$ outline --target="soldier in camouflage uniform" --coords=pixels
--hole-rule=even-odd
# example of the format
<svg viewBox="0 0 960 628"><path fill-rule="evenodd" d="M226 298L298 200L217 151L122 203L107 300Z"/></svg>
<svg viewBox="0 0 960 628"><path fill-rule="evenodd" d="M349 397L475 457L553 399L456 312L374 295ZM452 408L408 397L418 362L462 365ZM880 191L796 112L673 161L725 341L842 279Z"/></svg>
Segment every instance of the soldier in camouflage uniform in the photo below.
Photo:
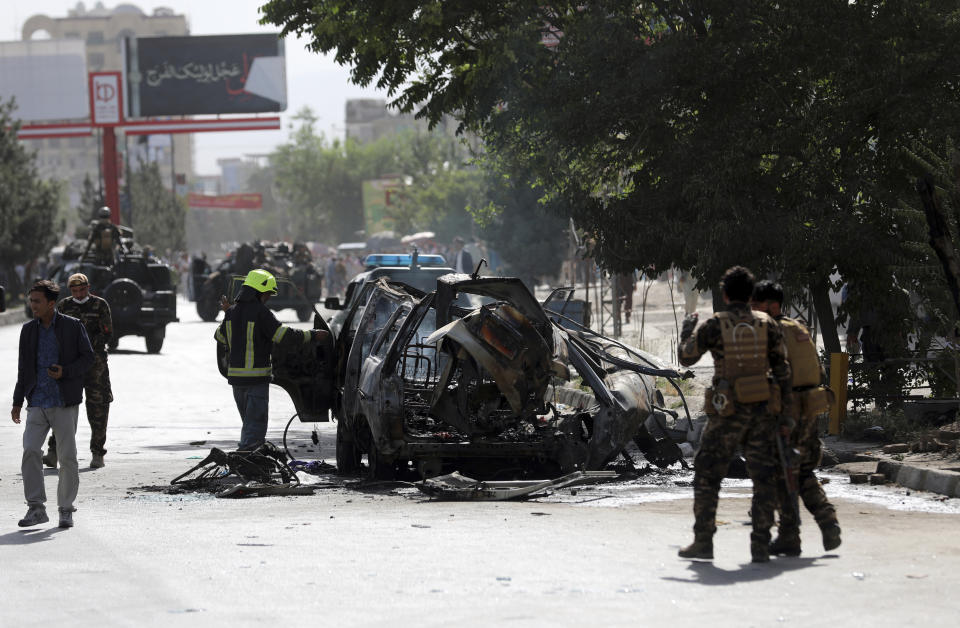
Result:
<svg viewBox="0 0 960 628"><path fill-rule="evenodd" d="M107 361L107 346L112 333L112 322L110 308L105 299L89 294L89 283L87 278L82 272L69 276L68 285L72 296L58 303L58 310L62 313L79 319L84 325L94 351L94 363L84 376L87 416L91 429L91 468L100 468L104 466L105 444L109 409L109 405L113 400ZM46 466L56 467L56 441L52 434L48 444L48 453L43 459Z"/></svg>
<svg viewBox="0 0 960 628"><path fill-rule="evenodd" d="M830 392L823 386L826 376L818 360L816 347L806 327L800 322L785 316L781 311L783 300L783 290L779 284L766 280L757 283L754 289L752 307L773 317L781 326L791 366L791 384L794 394L794 408L788 411L789 416L798 417L790 436L790 443L799 453L798 485L800 498L821 529L823 545L828 552L841 545L840 529L835 509L826 496L814 472L822 457L822 444L818 432L818 415L829 410ZM777 484L778 494L779 536L770 544L771 553L792 556L800 555L800 523L795 504L791 504L783 474L779 473Z"/></svg>
<svg viewBox="0 0 960 628"><path fill-rule="evenodd" d="M791 403L790 372L779 326L766 314L752 312L749 303L755 279L748 269L736 265L726 272L721 282L724 302L728 304L726 312L719 312L698 327L696 314L685 317L679 350L679 362L685 366L694 365L707 350L713 357L715 369L712 387L708 389L705 410L709 417L695 461L694 493L695 541L678 552L682 558L712 559L717 504L721 483L739 446L743 446L748 472L753 483L751 553L753 562L768 562L770 537L777 497L775 484L777 468L774 441L781 401Z"/></svg>

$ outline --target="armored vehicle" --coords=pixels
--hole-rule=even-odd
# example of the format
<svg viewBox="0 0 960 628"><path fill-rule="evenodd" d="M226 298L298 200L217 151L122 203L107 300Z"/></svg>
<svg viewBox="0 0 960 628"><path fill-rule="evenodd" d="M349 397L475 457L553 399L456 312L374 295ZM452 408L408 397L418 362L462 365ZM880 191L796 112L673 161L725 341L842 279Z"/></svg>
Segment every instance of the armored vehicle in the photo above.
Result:
<svg viewBox="0 0 960 628"><path fill-rule="evenodd" d="M92 293L105 299L110 306L114 329L109 349L115 349L120 338L129 334L145 337L147 353L159 353L164 342L166 324L179 320L176 314L176 295L171 269L166 263L145 253L134 241L132 229L121 226L122 244L112 264L106 264L90 256L81 256L86 243L78 241L66 247L59 263L54 266L46 277L59 285L62 297L70 295L67 283L70 274L83 273L88 277Z"/></svg>
<svg viewBox="0 0 960 628"><path fill-rule="evenodd" d="M233 285L235 277L243 277L253 268L262 268L272 273L278 279L278 293L267 304L272 310L295 309L299 321L304 322L310 319L314 306L322 297L322 274L313 262L312 255L305 245L299 244L257 242L252 244L243 243L224 260L217 264L210 273L197 275L193 277L196 293L196 308L201 319L208 322L215 320L220 311L219 302L221 295L232 298L238 285Z"/></svg>

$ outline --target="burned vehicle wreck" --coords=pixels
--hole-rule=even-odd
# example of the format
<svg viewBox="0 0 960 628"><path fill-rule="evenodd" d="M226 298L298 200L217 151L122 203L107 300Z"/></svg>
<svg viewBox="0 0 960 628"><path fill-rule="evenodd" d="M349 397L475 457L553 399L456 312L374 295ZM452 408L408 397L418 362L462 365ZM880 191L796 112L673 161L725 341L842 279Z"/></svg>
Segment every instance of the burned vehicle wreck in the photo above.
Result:
<svg viewBox="0 0 960 628"><path fill-rule="evenodd" d="M340 394L333 405L337 421L337 466L341 473L358 473L365 454L371 477L387 479L415 470L425 479L454 469L475 477L493 477L500 473L553 475L604 468L632 441L657 451L661 461L681 458L676 445L650 433L646 427L658 397L653 376L679 377L677 372L645 360L641 353L586 329L567 330L551 319L520 279L448 274L438 278L436 291L425 293L406 285L380 280L367 301L346 359L341 355L337 378ZM467 309L460 305L464 293L483 299L483 306ZM319 416L315 410L297 407L301 415Z"/></svg>

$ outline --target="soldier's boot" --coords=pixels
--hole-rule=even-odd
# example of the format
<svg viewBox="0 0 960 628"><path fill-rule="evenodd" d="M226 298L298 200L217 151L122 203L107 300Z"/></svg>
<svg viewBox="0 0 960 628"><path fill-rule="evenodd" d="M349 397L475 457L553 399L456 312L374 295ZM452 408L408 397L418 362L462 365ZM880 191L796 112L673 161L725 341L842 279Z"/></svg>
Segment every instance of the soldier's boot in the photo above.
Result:
<svg viewBox="0 0 960 628"><path fill-rule="evenodd" d="M841 545L841 529L838 523L836 521L823 525L821 528L824 550L829 551L833 550L837 548Z"/></svg>
<svg viewBox="0 0 960 628"><path fill-rule="evenodd" d="M104 460L104 456L100 454L92 454L92 456L90 464L90 468L103 468L105 465Z"/></svg>
<svg viewBox="0 0 960 628"><path fill-rule="evenodd" d="M678 556L684 558L713 560L713 550L712 535L703 535L697 534L693 543L683 548L678 551Z"/></svg>
<svg viewBox="0 0 960 628"><path fill-rule="evenodd" d="M756 563L762 563L769 562L770 558L769 544L761 541L751 541L751 562Z"/></svg>
<svg viewBox="0 0 960 628"><path fill-rule="evenodd" d="M769 553L773 555L780 555L794 557L801 555L801 545L799 531L781 529L776 538L769 544Z"/></svg>
<svg viewBox="0 0 960 628"><path fill-rule="evenodd" d="M48 452L42 457L42 461L44 465L50 468L56 468L58 463L56 450L48 447Z"/></svg>

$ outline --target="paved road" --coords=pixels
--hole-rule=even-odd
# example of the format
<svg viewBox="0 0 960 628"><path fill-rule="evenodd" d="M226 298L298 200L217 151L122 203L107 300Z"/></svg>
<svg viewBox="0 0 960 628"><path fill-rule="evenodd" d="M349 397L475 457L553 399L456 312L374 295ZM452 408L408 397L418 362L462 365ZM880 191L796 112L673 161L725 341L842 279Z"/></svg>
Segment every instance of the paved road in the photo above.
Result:
<svg viewBox="0 0 960 628"><path fill-rule="evenodd" d="M188 304L180 302L181 323L169 327L162 354L146 355L141 338L124 338L110 361L115 391L104 470L83 469L75 529L62 531L49 524L25 532L15 526L24 511L19 470L21 428L4 419L0 430L0 626L248 626L278 623L342 626L585 626L754 626L795 625L955 626L960 608L960 546L957 541L959 502L887 488L855 488L838 477L827 487L838 502L845 542L836 554L824 555L812 522L806 520L805 556L758 565L749 564L746 486L736 480L725 486L714 564L677 560L676 547L689 541L691 524L689 474L654 475L630 484L585 489L521 503L447 503L424 500L413 488L360 492L342 487L321 490L312 496L221 500L205 495L168 495L136 488L165 483L191 466L213 446L231 447L240 431L230 391L214 367L213 324L199 322ZM11 395L15 376L17 327L0 328L0 389ZM333 459L333 426L321 426L321 452L307 452L310 426L294 425L290 436L296 451ZM293 409L281 390L274 388L271 402L271 437L277 440ZM83 451L90 433L82 410L78 440ZM48 495L55 492L55 475L47 475ZM292 310L280 315L294 322Z"/></svg>

